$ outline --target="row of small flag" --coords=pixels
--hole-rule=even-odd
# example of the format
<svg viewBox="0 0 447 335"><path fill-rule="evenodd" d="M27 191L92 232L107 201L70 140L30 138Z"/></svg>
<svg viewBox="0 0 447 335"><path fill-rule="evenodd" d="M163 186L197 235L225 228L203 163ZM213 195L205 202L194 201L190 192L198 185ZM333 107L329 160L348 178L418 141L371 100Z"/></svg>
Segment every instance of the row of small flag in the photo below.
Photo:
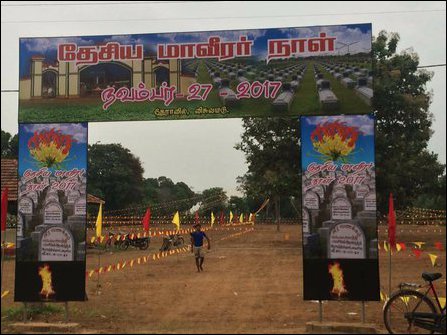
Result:
<svg viewBox="0 0 447 335"><path fill-rule="evenodd" d="M394 248L392 248L389 242L383 240L383 244L379 242L378 247L379 251L382 250L386 252L391 252L392 255L394 252L399 253L399 252L407 250L407 244L402 242L397 242ZM407 242L415 246L411 250L416 259L420 259L420 258L424 251L422 248L428 243L424 242ZM437 261L438 255L432 253L428 253L431 262L433 267L438 266ZM434 246L437 250L441 251L445 250L441 242L434 242Z"/></svg>
<svg viewBox="0 0 447 335"><path fill-rule="evenodd" d="M86 278L91 278L95 274L102 274L113 271L118 271L123 269L127 267L131 268L135 265L147 264L151 260L156 261L169 256L173 255L187 252L191 250L189 244L188 246L164 252L155 253L150 256L145 256L130 260L111 265L100 267L94 270L86 271Z"/></svg>
<svg viewBox="0 0 447 335"><path fill-rule="evenodd" d="M187 229L180 229L179 231L173 230L154 231L154 232L149 231L145 231L137 233L121 234L105 236L96 237L96 236L91 237L90 242L92 244L98 243L99 244L107 243L109 240L114 241L123 241L127 238L131 239L131 240L140 238L151 237L155 237L171 235L178 233L181 234L188 234L193 231L192 227ZM232 225L228 227L224 227L212 228L215 232L216 230L223 231L227 231L239 229L243 229L239 226L246 225L244 224L240 225ZM211 227L204 227L201 231L207 231L211 230Z"/></svg>
<svg viewBox="0 0 447 335"><path fill-rule="evenodd" d="M123 269L126 267L131 268L135 265L147 264L151 260L156 261L167 257L176 254L184 253L192 250L190 245L184 247L175 249L168 251L156 253L152 254L153 255L139 257L135 259L129 260L115 264L101 267L93 270L86 271L86 278L91 278L95 274L102 274L113 271L118 271ZM240 236L246 233L254 231L254 227L253 228L223 237L217 241L225 240L229 238L236 237Z"/></svg>

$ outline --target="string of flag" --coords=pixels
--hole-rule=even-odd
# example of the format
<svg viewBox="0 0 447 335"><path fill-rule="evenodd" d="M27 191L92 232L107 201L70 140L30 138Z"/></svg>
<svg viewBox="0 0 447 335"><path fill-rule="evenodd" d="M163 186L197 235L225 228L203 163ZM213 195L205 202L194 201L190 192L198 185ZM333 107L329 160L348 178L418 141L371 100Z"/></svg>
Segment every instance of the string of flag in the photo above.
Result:
<svg viewBox="0 0 447 335"><path fill-rule="evenodd" d="M391 252L391 254L405 251L408 249L410 249L413 256L417 259L421 259L421 257L424 252L423 247L428 245L428 243L419 241L413 242L406 242L408 243L400 242L396 242L395 246L393 249L388 241L385 241L378 243L378 250L380 251ZM442 266L437 262L439 256L433 253L428 253L427 251L427 255L433 267ZM435 242L434 247L439 251L445 250L441 242ZM408 248L408 244L412 244L412 248Z"/></svg>
<svg viewBox="0 0 447 335"><path fill-rule="evenodd" d="M136 265L146 264L150 261L158 261L167 257L178 254L186 253L191 251L191 246L189 245L184 247L162 252L155 253L145 256L140 257L110 265L100 267L92 270L86 271L86 278L90 278L96 274L103 274L114 271L119 271L125 268L129 269ZM249 228L249 229L223 237L216 241L221 241L226 240L230 238L238 237L248 233L254 231L254 228Z"/></svg>

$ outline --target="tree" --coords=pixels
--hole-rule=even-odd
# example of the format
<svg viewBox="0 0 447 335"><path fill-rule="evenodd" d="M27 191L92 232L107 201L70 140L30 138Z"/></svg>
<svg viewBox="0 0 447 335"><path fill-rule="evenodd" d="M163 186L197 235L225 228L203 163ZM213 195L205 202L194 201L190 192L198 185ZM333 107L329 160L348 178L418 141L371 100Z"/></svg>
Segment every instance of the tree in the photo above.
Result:
<svg viewBox="0 0 447 335"><path fill-rule="evenodd" d="M421 195L433 194L437 184L445 195L445 178L443 187L441 178L446 167L439 163L437 155L427 150L427 145L432 133L432 116L429 110L431 99L431 93L427 91L426 84L433 78L430 72L418 69L419 62L418 57L414 52L395 53L399 40L399 35L381 32L373 43L374 87L373 109L377 120L376 135L376 177L379 210L384 214L387 210L387 201L390 191L395 195L398 207L402 208L414 204ZM276 222L279 222L281 205L290 205L291 212L299 210L296 205L301 196L300 159L300 125L298 119L268 118L245 118L243 121L244 133L235 148L244 152L248 166L248 172L239 178L240 186L246 196L253 198L268 197L272 199L275 207ZM442 197L437 199L430 203L441 201Z"/></svg>
<svg viewBox="0 0 447 335"><path fill-rule="evenodd" d="M9 133L2 130L1 131L1 158L13 158L17 159L18 157L18 136L17 134L13 136Z"/></svg>
<svg viewBox="0 0 447 335"><path fill-rule="evenodd" d="M427 150L428 142L432 134L432 116L429 109L433 94L427 91L426 85L431 79L433 74L427 71L418 69L419 61L417 54L412 52L395 53L400 38L398 34L389 34L382 31L373 42L374 66L374 78L375 82L373 104L377 121L376 134L376 160L378 207L382 212L386 212L388 195L391 191L396 199L397 206L401 208L409 206L421 195L434 187L439 181L445 167L439 163L437 155Z"/></svg>
<svg viewBox="0 0 447 335"><path fill-rule="evenodd" d="M223 188L217 187L207 189L202 192L202 203L200 209L205 215L210 215L211 212L217 213L225 210L227 206L227 202L228 198Z"/></svg>
<svg viewBox="0 0 447 335"><path fill-rule="evenodd" d="M89 147L88 184L88 192L101 197L106 201L106 205L109 210L126 208L131 205L137 204L141 204L143 197L143 174L144 170L142 166L139 158L134 156L130 151L119 144L94 144Z"/></svg>
<svg viewBox="0 0 447 335"><path fill-rule="evenodd" d="M242 189L247 196L255 198L272 198L275 209L275 219L278 225L278 231L281 216L280 212L281 198L286 197L297 196L301 190L300 167L301 163L300 154L300 123L298 118L243 118L243 125L244 131L240 143L236 144L235 148L244 152L248 166L248 171L244 176L239 178Z"/></svg>
<svg viewBox="0 0 447 335"><path fill-rule="evenodd" d="M175 183L170 179L164 176L157 178L148 178L144 180L143 185L144 192L143 203L146 205L153 205L157 204L162 206L157 206L157 210L158 215L169 214L175 211L187 211L197 203L197 194L191 190L191 189L186 183L182 182Z"/></svg>

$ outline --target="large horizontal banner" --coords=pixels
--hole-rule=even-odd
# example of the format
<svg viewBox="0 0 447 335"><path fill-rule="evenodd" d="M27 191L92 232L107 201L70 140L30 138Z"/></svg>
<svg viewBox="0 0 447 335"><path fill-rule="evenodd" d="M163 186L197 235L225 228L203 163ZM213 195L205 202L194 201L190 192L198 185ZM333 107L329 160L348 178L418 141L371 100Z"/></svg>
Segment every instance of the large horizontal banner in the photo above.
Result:
<svg viewBox="0 0 447 335"><path fill-rule="evenodd" d="M86 218L87 154L87 124L78 124L20 124L19 129L19 187L15 286L15 301L58 301L85 300Z"/></svg>
<svg viewBox="0 0 447 335"><path fill-rule="evenodd" d="M371 24L350 24L346 25L293 28L241 30L203 32L47 38L20 38L20 85L19 122L71 122L178 119L290 116L330 112L363 114L369 112L372 97Z"/></svg>
<svg viewBox="0 0 447 335"><path fill-rule="evenodd" d="M303 254L304 300L356 300L360 301L379 300L378 243L376 209L374 131L374 119L369 115L319 116L301 118L302 144Z"/></svg>

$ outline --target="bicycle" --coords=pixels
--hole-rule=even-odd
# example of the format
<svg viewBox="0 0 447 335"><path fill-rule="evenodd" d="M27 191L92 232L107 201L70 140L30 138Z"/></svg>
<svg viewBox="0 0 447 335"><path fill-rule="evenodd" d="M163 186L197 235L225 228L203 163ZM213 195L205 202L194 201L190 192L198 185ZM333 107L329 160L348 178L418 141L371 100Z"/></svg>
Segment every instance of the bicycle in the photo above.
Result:
<svg viewBox="0 0 447 335"><path fill-rule="evenodd" d="M409 283L400 283L398 291L394 292L384 306L383 310L384 322L387 329L390 334L396 334L425 333L433 334L434 333L446 333L446 306L442 306L434 286L433 282L442 277L442 273L429 273L423 272L422 277L427 283L424 285ZM435 302L427 295L431 292L434 294ZM418 291L426 289L425 293Z"/></svg>

